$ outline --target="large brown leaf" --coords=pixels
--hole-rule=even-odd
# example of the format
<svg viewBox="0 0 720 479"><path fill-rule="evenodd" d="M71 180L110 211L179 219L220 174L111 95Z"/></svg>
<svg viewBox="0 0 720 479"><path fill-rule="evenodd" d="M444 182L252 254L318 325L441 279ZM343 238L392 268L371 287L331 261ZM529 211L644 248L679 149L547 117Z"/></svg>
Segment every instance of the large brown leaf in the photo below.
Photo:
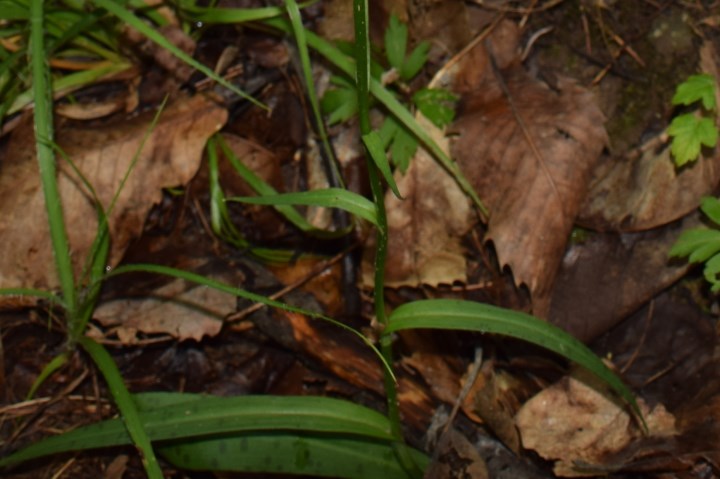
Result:
<svg viewBox="0 0 720 479"><path fill-rule="evenodd" d="M203 96L179 99L167 108L156 127L149 135L109 217L112 245L109 264L116 265L131 239L140 234L148 210L161 199L162 188L186 184L197 171L206 139L223 125L226 119L226 111ZM4 152L0 166L0 236L3 242L3 253L0 257L0 287L32 287L46 289L56 288L58 284L49 236L43 195L37 170L31 131L15 131ZM56 135L57 143L92 185L103 207L107 208L129 169L144 137L148 133L154 112L149 112L134 118L95 128L61 128ZM66 162L59 161L58 185L64 209L64 218L69 239L73 264L77 276L81 271L97 230L97 216L89 193Z"/></svg>
<svg viewBox="0 0 720 479"><path fill-rule="evenodd" d="M560 78L554 90L529 76L516 57L517 44L509 44L517 35L512 24L504 22L489 42L476 45L460 62L455 84L457 89L464 92L462 112L453 128L458 134L452 149L453 155L490 211L487 238L494 243L501 265L509 265L518 284L526 284L533 298L533 312L541 317L547 314L553 282L580 204L586 193L590 172L607 141L607 136L603 126L604 118L592 94L569 79Z"/></svg>

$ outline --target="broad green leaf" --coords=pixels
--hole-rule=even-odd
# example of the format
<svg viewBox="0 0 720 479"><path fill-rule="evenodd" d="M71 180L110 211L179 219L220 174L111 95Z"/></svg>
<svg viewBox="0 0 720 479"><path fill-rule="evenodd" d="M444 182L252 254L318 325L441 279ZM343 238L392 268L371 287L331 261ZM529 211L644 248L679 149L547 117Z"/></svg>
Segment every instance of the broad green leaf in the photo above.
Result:
<svg viewBox="0 0 720 479"><path fill-rule="evenodd" d="M402 80L407 82L414 78L421 70L427 61L430 44L427 42L423 41L412 51L405 61L399 73Z"/></svg>
<svg viewBox="0 0 720 479"><path fill-rule="evenodd" d="M701 208L702 212L710 218L715 224L720 225L720 199L710 196L707 197L703 197L701 201Z"/></svg>
<svg viewBox="0 0 720 479"><path fill-rule="evenodd" d="M390 66L396 69L399 73L403 66L407 45L407 39L408 33L407 26L401 22L395 14L391 14L388 26L385 31L384 40L386 56Z"/></svg>
<svg viewBox="0 0 720 479"><path fill-rule="evenodd" d="M403 126L399 126L394 135L390 147L391 158L394 164L404 173L406 172L412 158L415 154L419 145L417 140L414 135L407 131Z"/></svg>
<svg viewBox="0 0 720 479"><path fill-rule="evenodd" d="M193 439L158 448L160 454L177 467L188 470L254 472L289 474L301 474L314 477L339 477L351 479L381 478L386 479L410 479L398 461L392 444L387 441L379 441L364 437L275 431L271 432L251 432L219 438ZM425 469L429 462L428 457L413 448L410 455L420 468Z"/></svg>
<svg viewBox="0 0 720 479"><path fill-rule="evenodd" d="M389 187L398 198L402 198L392 175L385 151L382 147L382 141L377 131L373 130L366 134L362 135L362 139L373 161L387 182Z"/></svg>
<svg viewBox="0 0 720 479"><path fill-rule="evenodd" d="M302 192L253 197L230 197L227 201L235 201L253 204L270 205L296 205L319 206L331 208L340 208L377 225L377 219L374 204L366 198L350 191L340 188L327 188Z"/></svg>
<svg viewBox="0 0 720 479"><path fill-rule="evenodd" d="M390 314L388 324L383 333L385 335L404 329L439 329L462 330L499 334L521 339L541 346L573 361L589 370L613 388L632 408L644 425L644 420L632 393L624 384L589 348L566 332L546 322L527 314L490 305L468 301L437 299L416 301L402 305Z"/></svg>
<svg viewBox="0 0 720 479"><path fill-rule="evenodd" d="M688 162L695 160L700 155L701 145L713 148L716 145L718 136L718 131L713 122L710 118L698 117L694 114L688 113L677 117L673 120L667 131L669 135L673 136L671 147L671 151L678 166L682 166Z"/></svg>
<svg viewBox="0 0 720 479"><path fill-rule="evenodd" d="M714 250L720 247L720 231L704 228L698 228L689 230L683 232L671 249L669 255L672 257L689 257L688 260L693 263L704 261L714 254Z"/></svg>
<svg viewBox="0 0 720 479"><path fill-rule="evenodd" d="M167 392L158 397L157 407L147 408L153 401L153 396L146 393L138 407L139 425L153 442L194 438L247 431L310 431L331 434L349 434L385 440L393 440L386 417L376 411L342 400L323 397L297 396L255 396L221 397L192 395L188 398L178 397L175 401ZM1 467L56 453L130 444L131 440L123 421L116 418L76 429L67 433L47 438L0 460Z"/></svg>
<svg viewBox="0 0 720 479"><path fill-rule="evenodd" d="M442 128L453 122L455 114L454 102L459 98L448 90L433 88L424 88L417 91L413 96L413 102L423 115L435 125L439 128Z"/></svg>
<svg viewBox="0 0 720 479"><path fill-rule="evenodd" d="M713 76L706 74L692 75L684 82L678 85L676 92L672 99L672 103L676 105L679 104L689 105L701 100L704 108L708 110L714 110L717 106L715 97L716 81Z"/></svg>

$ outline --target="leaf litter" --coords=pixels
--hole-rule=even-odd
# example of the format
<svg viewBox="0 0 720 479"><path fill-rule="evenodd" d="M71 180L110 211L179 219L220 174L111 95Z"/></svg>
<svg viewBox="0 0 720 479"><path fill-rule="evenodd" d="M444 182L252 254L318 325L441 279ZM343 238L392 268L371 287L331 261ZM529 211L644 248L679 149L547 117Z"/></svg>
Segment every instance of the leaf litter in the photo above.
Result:
<svg viewBox="0 0 720 479"><path fill-rule="evenodd" d="M501 265L507 265L518 285L526 284L532 295L535 313L549 312L550 318L586 339L595 338L686 272L687 267L674 265L668 273L662 259L680 225L661 226L693 209L693 200L678 201L673 190L663 198L670 182L641 181L627 190L642 189L646 184L653 183L656 199L652 215L635 214L638 209L626 208L616 215L608 205L601 221L606 221L603 234L566 246L574 220L592 175L594 183L607 157L593 169L606 142L601 109L587 91L564 79L555 80L549 89L518 64L519 32L510 24L501 24L489 39L490 53L485 42L478 42L467 76L451 82L456 91L464 94L460 117L452 129L452 150L468 176L474 176L477 188L492 211L487 238L492 240ZM628 419L593 390L582 390L587 382L576 383L565 377L556 386L532 372L535 389L543 391L524 406L529 410L516 416L525 447L535 448L540 455L563 460L557 466L560 473L577 474L578 464L599 474L640 466L659 452L670 452L649 470L692 470L715 460L711 450L703 456L693 452L708 446L702 443L703 431L716 437L718 412L716 388L691 386L696 397L676 399L669 408L679 419L660 413L665 433L673 422L684 444L674 443L671 437L657 447L652 438L639 437ZM241 351L234 350L234 359L221 359L208 376L222 376L219 372L230 367L234 372L238 361L244 365L255 364L235 377L211 383L203 377L209 372L205 348L195 342L204 335L212 335L221 323L216 319L178 337L192 340L162 355L171 357L183 385L185 374L198 380L194 386L208 391L245 392L253 387L237 381L253 370L252 377L279 377L274 387L287 393L307 392L365 398L381 390L376 366L369 357L345 347L350 342L306 319L280 312L258 312L264 319L238 326L236 345L248 340L254 345ZM389 214L395 231L390 234L402 239L390 248L395 248L389 273L397 286L463 284L467 281L467 251L461 240L463 234L472 229L475 219L464 196L454 194L452 180L445 182L441 171L428 157L414 159L406 178L398 178L408 201L391 205L399 209ZM439 402L450 403L461 381L456 362L462 361L459 345L477 342L477 338L455 338L452 349L424 353L422 342L401 341L419 349L401 361L409 373L401 379L402 410L413 430L427 428L430 414ZM519 395L523 402L532 389L518 383L525 375L515 372L502 359L503 347L489 346L488 356L499 357L485 365L485 381L478 385L474 402L485 414L472 410L472 401L463 406L470 418L481 421L514 450L518 434L511 423ZM561 436L558 449L547 452L547 430L530 431L553 414L579 406L607 413L562 418L562 426L572 432L575 427L607 437ZM443 11L464 12L458 18L476 14L482 7L463 5L463 2L414 2L409 6L411 24L437 32L438 15L426 21L420 13ZM474 444L452 435L443 455L469 461L468 470L478 470L483 459L474 454L481 441ZM268 350L268 343L257 342L261 331L295 355L292 366L279 359L263 372L267 359L257 354L257 349ZM673 350L672 364L648 369L655 375L657 369L683 363L674 355L682 348L671 346L647 354L642 343L647 335L637 330L627 334L635 345L639 342L636 364L648 354L661 359L666 351ZM715 180L707 160L697 179L676 190L699 197ZM261 274L256 269L233 259L227 263L247 273L233 280L264 292L270 283L254 281ZM656 140L645 142L636 158L656 163L655 168L668 158ZM558 290L575 297L574 312L558 300ZM588 296L607 285L606 292L596 297L598 307L588 311ZM493 455L484 455L490 469L499 467L487 457L498 458L502 449L496 446ZM120 334L127 342L134 338L134 325L127 323L127 330ZM272 220L266 220L259 238L272 234ZM321 303L337 304L337 291L331 291ZM264 147L244 139L252 156ZM549 410L546 407L530 411L543 401L561 405ZM605 429L589 427L598 419L606 419ZM468 32L459 28L453 33L454 42ZM308 301L318 307L313 298L293 296L293 301ZM297 278L277 268L272 275ZM584 265L584 273L572 273L572 266ZM222 302L219 317L233 305ZM442 289L424 288L425 294L438 294ZM276 160L266 160L278 177ZM493 71L489 55L494 56L499 71ZM712 380L714 372L702 369L703 376ZM681 389L688 376L676 376ZM588 203L601 195L591 190ZM347 22L338 22L338 28L347 30ZM306 356L316 365L297 360ZM711 328L704 337L715 339ZM165 331L177 334L177 325ZM165 288L188 289L177 284ZM513 214L522 220L513 225ZM681 459L669 459L675 451ZM525 477L541 477L539 471ZM531 206L521 206L532 197ZM654 398L662 404L662 393ZM405 299L401 289L396 296Z"/></svg>

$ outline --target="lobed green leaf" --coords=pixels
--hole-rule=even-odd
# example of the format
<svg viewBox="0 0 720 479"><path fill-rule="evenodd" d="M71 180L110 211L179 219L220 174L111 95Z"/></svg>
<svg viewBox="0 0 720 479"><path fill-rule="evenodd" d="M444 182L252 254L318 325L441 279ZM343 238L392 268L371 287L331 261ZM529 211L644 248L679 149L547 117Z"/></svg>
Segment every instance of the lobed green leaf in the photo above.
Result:
<svg viewBox="0 0 720 479"><path fill-rule="evenodd" d="M717 108L715 95L716 83L714 76L706 74L700 74L691 76L677 87L676 92L672 99L672 103L675 105L681 104L690 105L698 101L702 102L704 108L708 110L713 110Z"/></svg>

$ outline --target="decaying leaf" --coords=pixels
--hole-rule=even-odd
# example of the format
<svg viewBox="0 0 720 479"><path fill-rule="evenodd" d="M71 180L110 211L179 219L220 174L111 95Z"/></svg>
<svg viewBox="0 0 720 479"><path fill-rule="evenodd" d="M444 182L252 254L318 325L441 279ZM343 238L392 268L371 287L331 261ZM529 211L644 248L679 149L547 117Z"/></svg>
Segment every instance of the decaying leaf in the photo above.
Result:
<svg viewBox="0 0 720 479"><path fill-rule="evenodd" d="M516 415L516 421L524 447L535 451L545 459L556 460L554 471L558 476L565 477L595 476L603 469L604 459L626 448L635 440L643 438L642 433L629 414L628 409L617 403L605 389L586 373L579 377L566 377L529 400ZM648 426L650 437L666 437L676 434L674 417L660 404L650 410L640 398L639 404Z"/></svg>
<svg viewBox="0 0 720 479"><path fill-rule="evenodd" d="M178 99L166 108L154 130L148 131L155 112L149 112L134 118L95 128L61 128L56 134L57 143L93 187L103 207L108 208L126 173L131 170L109 217L112 242L109 265L117 264L130 241L141 233L148 210L162 198L162 188L185 185L197 171L206 139L221 127L226 119L226 111L202 96ZM0 287L29 287L52 289L58 286L53 256L49 238L44 202L34 154L32 130L29 124L25 131L15 131L4 151L0 168L0 237L4 240L3 253L0 257ZM97 229L97 216L90 193L65 161L59 160L58 182L75 273L80 274ZM140 144L147 133L148 137L143 149ZM131 171L133 159L138 152L137 162Z"/></svg>
<svg viewBox="0 0 720 479"><path fill-rule="evenodd" d="M454 181L425 150L419 149L405 175L396 174L397 185L405 199L400 200L390 193L386 197L386 205L389 231L388 256L386 271L386 285L391 287L447 284L466 280L466 262L459 239L472 225L470 204L467 198ZM438 128L418 114L418 120L433 136L440 146L447 146L447 140ZM363 280L366 285L372 285L372 271L366 259L363 264Z"/></svg>
<svg viewBox="0 0 720 479"><path fill-rule="evenodd" d="M517 284L527 284L533 299L533 313L542 317L547 314L552 286L580 203L585 195L591 171L608 138L603 126L604 117L591 93L567 78L559 78L556 91L529 76L518 60L517 43L509 45L510 40L518 37L514 24L506 22L500 24L488 42L478 44L459 62L455 89L463 94L463 108L452 130L458 134L452 146L453 155L490 211L487 239L493 241L501 264L510 266Z"/></svg>
<svg viewBox="0 0 720 479"><path fill-rule="evenodd" d="M681 217L696 209L702 197L712 193L720 180L720 156L716 147L711 154L681 168L677 168L671 157L669 146L661 144L657 138L652 138L640 147L639 151L622 158L611 159L598 167L593 173L594 177L586 200L579 215L579 223L600 231L641 231L664 225ZM706 42L700 50L701 70L720 80L720 70L717 65L717 54L711 42ZM720 97L720 86L715 92Z"/></svg>
<svg viewBox="0 0 720 479"><path fill-rule="evenodd" d="M123 344L131 344L135 342L137 333L156 334L168 334L180 340L192 339L199 341L206 335L212 337L219 333L222 327L223 318L235 310L236 300L234 295L218 291L209 287L196 285L190 286L183 280L177 279L140 299L120 299L100 304L92 317L107 328L112 328Z"/></svg>

